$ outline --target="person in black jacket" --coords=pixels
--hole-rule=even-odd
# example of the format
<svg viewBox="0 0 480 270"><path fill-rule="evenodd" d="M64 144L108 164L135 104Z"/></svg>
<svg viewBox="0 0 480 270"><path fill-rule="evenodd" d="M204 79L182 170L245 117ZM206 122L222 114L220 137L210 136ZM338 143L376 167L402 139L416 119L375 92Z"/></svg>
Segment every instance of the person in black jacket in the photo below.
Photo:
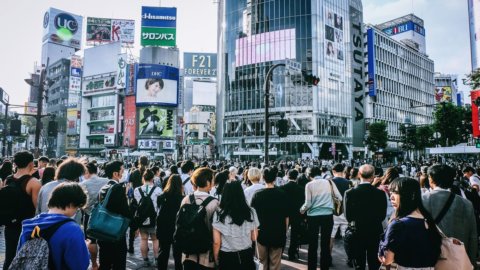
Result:
<svg viewBox="0 0 480 270"><path fill-rule="evenodd" d="M118 183L120 181L124 172L124 166L122 161L111 161L105 165L105 174L109 181L100 191L99 194L100 201L104 200L109 190L112 189L110 197L107 203L106 208L113 213L119 214L130 219L132 218L128 205L125 186ZM100 270L105 269L126 269L126 261L127 245L125 236L118 242L114 242L98 241L99 251Z"/></svg>
<svg viewBox="0 0 480 270"><path fill-rule="evenodd" d="M175 226L176 216L180 208L181 203L183 199L183 186L181 177L177 174L173 174L169 178L163 191L164 193L157 198L157 203L159 211L157 218L156 234L159 241L160 250L158 258L158 262L157 266L159 270L168 268L168 263L170 251L173 241L173 235L175 231ZM173 255L175 263L175 270L182 270L182 253L173 245Z"/></svg>
<svg viewBox="0 0 480 270"><path fill-rule="evenodd" d="M288 250L288 254L289 260L293 261L298 258L297 250L299 243L300 233L300 225L302 217L299 211L305 200L305 194L304 189L298 184L296 180L299 174L297 170L291 169L288 173L288 182L280 188L287 194L288 202L288 212L291 229L290 245Z"/></svg>
<svg viewBox="0 0 480 270"><path fill-rule="evenodd" d="M374 178L375 169L372 165L365 164L359 168L359 172L361 183L356 187L345 192L344 202L345 216L348 222L355 222L357 236L355 244L355 249L353 262L356 269L365 269L366 258L367 259L370 270L375 270L379 269L380 263L377 256L381 235L383 231L382 222L386 218L387 200L384 192L376 188L371 184Z"/></svg>

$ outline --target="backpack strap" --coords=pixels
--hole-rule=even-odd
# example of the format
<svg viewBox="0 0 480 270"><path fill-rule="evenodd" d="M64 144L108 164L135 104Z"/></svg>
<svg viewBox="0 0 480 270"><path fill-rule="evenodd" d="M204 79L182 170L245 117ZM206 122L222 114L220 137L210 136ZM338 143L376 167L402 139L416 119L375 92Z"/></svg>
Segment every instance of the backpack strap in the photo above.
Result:
<svg viewBox="0 0 480 270"><path fill-rule="evenodd" d="M154 185L153 187L149 193L148 192L148 197L151 197L156 187Z"/></svg>
<svg viewBox="0 0 480 270"><path fill-rule="evenodd" d="M196 200L195 199L194 194L190 194L192 195L189 195L190 204L196 204Z"/></svg>
<svg viewBox="0 0 480 270"><path fill-rule="evenodd" d="M190 181L190 177L188 177L184 180L183 185L184 185L188 182Z"/></svg>
<svg viewBox="0 0 480 270"><path fill-rule="evenodd" d="M40 231L40 236L48 242L49 242L50 239L60 227L66 223L70 222L74 222L74 220L69 218L62 221L56 223L45 229Z"/></svg>
<svg viewBox="0 0 480 270"><path fill-rule="evenodd" d="M141 196L143 199L145 196L145 195L142 189L141 188L140 186L138 189Z"/></svg>
<svg viewBox="0 0 480 270"><path fill-rule="evenodd" d="M216 198L213 197L213 196L209 196L202 202L201 207L204 208L212 201L216 199Z"/></svg>
<svg viewBox="0 0 480 270"><path fill-rule="evenodd" d="M438 224L439 224L451 206L454 200L455 196L456 195L452 192L450 192L450 195L441 211L437 217L435 219L435 223Z"/></svg>

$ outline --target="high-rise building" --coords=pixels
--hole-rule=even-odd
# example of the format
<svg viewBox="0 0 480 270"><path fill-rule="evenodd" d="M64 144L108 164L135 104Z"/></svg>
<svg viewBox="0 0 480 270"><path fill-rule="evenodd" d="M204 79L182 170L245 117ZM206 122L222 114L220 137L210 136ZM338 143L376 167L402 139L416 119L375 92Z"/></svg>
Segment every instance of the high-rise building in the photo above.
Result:
<svg viewBox="0 0 480 270"><path fill-rule="evenodd" d="M457 75L437 73L434 74L435 84L435 103L445 102L449 102L461 106L463 101L457 99L459 94L457 81L458 77Z"/></svg>
<svg viewBox="0 0 480 270"><path fill-rule="evenodd" d="M285 63L287 59L298 63L304 75L314 75L320 78L318 85L307 83L301 76L289 75L283 67L277 68L274 73L271 88L270 112L274 114L270 118L270 154L276 157L344 158L351 157L354 151L363 149L364 111L363 107L364 81L364 53L362 23L362 6L360 0L329 0L323 1L301 0L271 1L243 0L245 1L219 1L218 10L219 21L217 113L217 119L223 119L217 123L217 140L219 147L219 154L228 158L258 158L263 155L265 127L264 118L264 80L269 68L278 63ZM280 138L275 132L275 124L281 117L282 112L290 125L287 138ZM358 127L359 132L354 133L354 128Z"/></svg>
<svg viewBox="0 0 480 270"><path fill-rule="evenodd" d="M420 34L424 36L423 20L413 15L408 15L377 26L367 26L368 70L368 95L366 104L366 120L367 124L380 121L386 122L388 126L388 132L389 142L386 151L398 149L400 141L404 138L400 131L400 126L404 124L413 125L425 125L433 123L433 106L435 99L434 63L425 53L422 49L425 45L415 41L423 38L412 39L409 37ZM401 33L407 36L406 40L398 38ZM399 25L392 23L396 21Z"/></svg>
<svg viewBox="0 0 480 270"><path fill-rule="evenodd" d="M470 38L471 58L471 62L472 70L479 68L480 62L479 56L480 50L480 31L479 33L480 27L480 0L468 0L468 8L469 22Z"/></svg>

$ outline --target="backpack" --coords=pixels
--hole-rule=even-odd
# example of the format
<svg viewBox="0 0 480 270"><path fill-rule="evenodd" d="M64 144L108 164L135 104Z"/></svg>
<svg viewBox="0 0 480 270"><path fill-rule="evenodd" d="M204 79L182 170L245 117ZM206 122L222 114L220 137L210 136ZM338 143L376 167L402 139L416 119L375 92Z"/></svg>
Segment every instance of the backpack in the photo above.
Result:
<svg viewBox="0 0 480 270"><path fill-rule="evenodd" d="M188 177L183 181L183 185L184 185L188 182L190 181L190 177Z"/></svg>
<svg viewBox="0 0 480 270"><path fill-rule="evenodd" d="M189 196L190 204L185 204L181 206L177 215L176 224L176 230L174 234L174 242L181 252L188 255L191 254L202 254L212 249L213 240L212 233L205 222L206 212L206 206L215 198L211 196L207 197L200 205L197 205L193 194Z"/></svg>
<svg viewBox="0 0 480 270"><path fill-rule="evenodd" d="M23 199L25 195L25 188L29 181L33 177L30 175L25 175L16 180L12 175L5 179L6 186L0 189L0 205L4 207L0 207L0 226L5 225L10 225L16 223L20 223L25 218L22 215L27 207L24 203L25 201Z"/></svg>
<svg viewBox="0 0 480 270"><path fill-rule="evenodd" d="M37 225L32 233L32 237L24 243L20 250L18 251L9 268L9 270L25 270L50 269L53 263L50 257L49 247L48 243L50 239L61 226L68 222L72 222L75 220L69 219L65 219L41 231Z"/></svg>
<svg viewBox="0 0 480 270"><path fill-rule="evenodd" d="M151 199L151 195L152 195L156 187L153 187L146 197L145 194L141 188L138 188L139 192L140 192L141 198L136 209L134 217L134 222L140 227L154 227L156 219L157 214L155 210L154 205Z"/></svg>

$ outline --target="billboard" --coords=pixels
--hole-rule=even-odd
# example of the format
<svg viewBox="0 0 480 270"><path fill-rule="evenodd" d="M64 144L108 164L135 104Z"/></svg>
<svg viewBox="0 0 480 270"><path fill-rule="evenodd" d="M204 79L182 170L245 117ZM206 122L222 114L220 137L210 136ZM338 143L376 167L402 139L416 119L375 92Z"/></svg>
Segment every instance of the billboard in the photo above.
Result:
<svg viewBox="0 0 480 270"><path fill-rule="evenodd" d="M135 147L136 139L136 111L135 96L127 96L126 98L125 96L124 107L124 121L123 146L128 147Z"/></svg>
<svg viewBox="0 0 480 270"><path fill-rule="evenodd" d="M176 22L177 12L176 8L154 7L149 7L143 6L142 9L141 34L141 46L165 46L172 47L176 46Z"/></svg>
<svg viewBox="0 0 480 270"><path fill-rule="evenodd" d="M102 78L85 80L84 81L82 85L82 94L85 95L110 90L114 88L116 80L115 79L115 75L106 75Z"/></svg>
<svg viewBox="0 0 480 270"><path fill-rule="evenodd" d="M237 67L264 62L291 59L296 59L296 37L295 28L287 29L263 33L237 39L236 41L235 62Z"/></svg>
<svg viewBox="0 0 480 270"><path fill-rule="evenodd" d="M375 40L375 36L374 29L370 27L367 31L367 36L368 64L368 78L369 96L376 96L376 91L375 68L375 45L374 47Z"/></svg>
<svg viewBox="0 0 480 270"><path fill-rule="evenodd" d="M435 87L435 100L437 103L442 102L451 102L453 101L452 96L452 88L449 86L437 86L439 87Z"/></svg>
<svg viewBox="0 0 480 270"><path fill-rule="evenodd" d="M344 25L343 27L344 20L342 16L327 9L325 11L325 52L327 56L327 59L340 61L344 61L344 31L343 33Z"/></svg>
<svg viewBox="0 0 480 270"><path fill-rule="evenodd" d="M178 91L179 69L169 66L149 64L139 64L136 74L136 100L137 104L150 104L170 106L176 106L178 103Z"/></svg>
<svg viewBox="0 0 480 270"><path fill-rule="evenodd" d="M135 95L135 81L137 65L139 64L127 64L127 69L126 67L127 73L127 75L125 79L126 81L126 86L125 95L129 96L130 95Z"/></svg>
<svg viewBox="0 0 480 270"><path fill-rule="evenodd" d="M125 89L126 87L127 66L127 55L125 52L124 54L120 54L118 57L117 65L116 88L119 89Z"/></svg>
<svg viewBox="0 0 480 270"><path fill-rule="evenodd" d="M139 137L166 137L170 138L174 137L174 132L173 128L174 124L174 110L170 109L162 108L158 106L150 106L148 107L140 107L138 110L138 133Z"/></svg>
<svg viewBox="0 0 480 270"><path fill-rule="evenodd" d="M69 87L69 91L80 91L81 89L82 66L82 59L81 57L76 55L72 55L71 57L70 68Z"/></svg>
<svg viewBox="0 0 480 270"><path fill-rule="evenodd" d="M66 134L69 135L77 135L77 126L78 112L76 108L70 108L68 109L67 110L67 127Z"/></svg>
<svg viewBox="0 0 480 270"><path fill-rule="evenodd" d="M82 25L83 17L57 9L53 8L49 8L44 15L43 22L43 43L53 43L65 46L74 48L78 50L81 48L82 32Z"/></svg>
<svg viewBox="0 0 480 270"><path fill-rule="evenodd" d="M390 27L383 29L382 31L388 35L391 36L403 33L409 31L413 31L423 36L425 36L425 28L417 24L412 21L410 21Z"/></svg>
<svg viewBox="0 0 480 270"><path fill-rule="evenodd" d="M134 44L135 24L135 20L129 20L115 19L105 18L87 17L87 24L86 37L87 45L94 45L119 41L124 44Z"/></svg>
<svg viewBox="0 0 480 270"><path fill-rule="evenodd" d="M474 104L474 101L478 98L480 97L480 90L475 90L470 92L471 99L472 119L472 123L473 137L476 137L474 138L480 137L480 131L479 112L479 107Z"/></svg>
<svg viewBox="0 0 480 270"><path fill-rule="evenodd" d="M184 66L184 73L185 77L217 77L217 54L213 53L195 53L185 52L183 60Z"/></svg>

